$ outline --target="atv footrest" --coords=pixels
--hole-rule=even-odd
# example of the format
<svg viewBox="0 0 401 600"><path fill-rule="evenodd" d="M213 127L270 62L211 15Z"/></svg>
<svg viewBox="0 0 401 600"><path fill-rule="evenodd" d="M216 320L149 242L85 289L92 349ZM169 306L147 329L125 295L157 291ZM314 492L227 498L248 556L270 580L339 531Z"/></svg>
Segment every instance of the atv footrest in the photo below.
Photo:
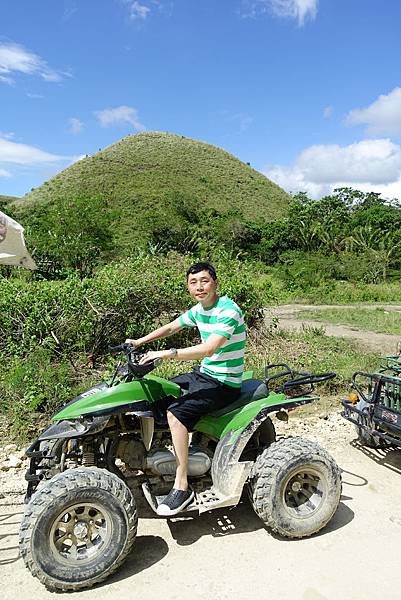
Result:
<svg viewBox="0 0 401 600"><path fill-rule="evenodd" d="M39 483L43 478L43 476L42 474L38 474L30 473L28 470L25 475L25 480L29 482L35 483Z"/></svg>
<svg viewBox="0 0 401 600"><path fill-rule="evenodd" d="M36 450L38 451L26 451L26 453L25 453L28 458L33 458L39 460L41 460L45 458L53 458L49 455L48 457L47 452L47 451Z"/></svg>
<svg viewBox="0 0 401 600"><path fill-rule="evenodd" d="M166 495L155 496L152 492L150 486L148 482L142 482L142 489L145 497L152 509L156 512L158 507L163 501ZM195 499L186 507L180 512L187 512L195 510L199 510L198 509L197 497L195 493Z"/></svg>
<svg viewBox="0 0 401 600"><path fill-rule="evenodd" d="M236 505L239 502L237 497L232 498L218 493L213 487L209 489L195 494L194 500L186 507L179 514L196 510L200 513L219 508ZM142 489L145 497L152 509L156 512L158 507L163 501L166 496L165 495L157 496L152 493L150 486L148 482L142 482Z"/></svg>

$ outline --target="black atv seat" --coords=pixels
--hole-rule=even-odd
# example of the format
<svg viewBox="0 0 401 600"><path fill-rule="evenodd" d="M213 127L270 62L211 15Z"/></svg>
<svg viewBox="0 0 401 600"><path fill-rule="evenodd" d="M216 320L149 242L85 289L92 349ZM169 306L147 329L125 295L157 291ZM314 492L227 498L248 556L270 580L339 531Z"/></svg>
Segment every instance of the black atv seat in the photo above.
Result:
<svg viewBox="0 0 401 600"><path fill-rule="evenodd" d="M213 416L218 417L248 404L253 401L268 397L268 390L266 385L263 381L254 379L247 379L242 384L240 396L232 403L216 411L208 413Z"/></svg>

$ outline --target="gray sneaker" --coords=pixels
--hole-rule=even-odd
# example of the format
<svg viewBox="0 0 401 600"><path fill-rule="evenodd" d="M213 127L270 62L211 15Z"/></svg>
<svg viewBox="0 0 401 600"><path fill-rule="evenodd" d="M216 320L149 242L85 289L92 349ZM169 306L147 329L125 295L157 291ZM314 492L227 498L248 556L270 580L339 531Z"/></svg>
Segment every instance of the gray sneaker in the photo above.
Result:
<svg viewBox="0 0 401 600"><path fill-rule="evenodd" d="M173 516L181 512L184 508L190 504L194 497L194 491L190 489L184 491L173 488L158 507L157 510L157 514L161 516Z"/></svg>

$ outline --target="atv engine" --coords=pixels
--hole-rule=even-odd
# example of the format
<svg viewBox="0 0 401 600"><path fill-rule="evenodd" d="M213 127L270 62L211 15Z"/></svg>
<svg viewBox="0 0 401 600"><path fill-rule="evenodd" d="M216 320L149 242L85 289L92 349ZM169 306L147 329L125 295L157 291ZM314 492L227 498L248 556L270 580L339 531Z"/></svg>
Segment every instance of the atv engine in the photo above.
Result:
<svg viewBox="0 0 401 600"><path fill-rule="evenodd" d="M176 469L176 463L174 454L165 447L160 447L150 450L147 454L144 444L138 440L128 438L119 441L116 453L116 456L126 464L130 469L139 469L143 471L149 471L158 476L175 475ZM188 476L193 477L198 477L204 475L211 468L211 460L207 453L199 448L189 446Z"/></svg>
<svg viewBox="0 0 401 600"><path fill-rule="evenodd" d="M174 454L165 448L152 451L150 451L147 457L146 468L158 475L175 475L176 469L176 463ZM189 447L188 474L189 477L198 477L203 475L211 468L211 459L205 452L198 448L194 447Z"/></svg>

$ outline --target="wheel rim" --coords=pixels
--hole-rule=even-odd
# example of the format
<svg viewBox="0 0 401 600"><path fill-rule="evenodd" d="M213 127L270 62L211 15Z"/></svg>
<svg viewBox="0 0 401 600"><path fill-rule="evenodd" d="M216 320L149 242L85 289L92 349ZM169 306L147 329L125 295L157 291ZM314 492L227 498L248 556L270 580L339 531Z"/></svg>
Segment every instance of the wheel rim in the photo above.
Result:
<svg viewBox="0 0 401 600"><path fill-rule="evenodd" d="M84 564L91 561L103 553L109 542L112 532L112 523L109 512L102 505L92 502L88 503L80 502L63 509L55 519L50 534L51 551L57 560L66 563L70 566Z"/></svg>
<svg viewBox="0 0 401 600"><path fill-rule="evenodd" d="M284 482L282 496L283 503L287 511L292 517L296 517L302 519L308 518L317 512L321 507L327 494L328 489L328 485L327 481L318 470L310 467L301 467L288 475Z"/></svg>

